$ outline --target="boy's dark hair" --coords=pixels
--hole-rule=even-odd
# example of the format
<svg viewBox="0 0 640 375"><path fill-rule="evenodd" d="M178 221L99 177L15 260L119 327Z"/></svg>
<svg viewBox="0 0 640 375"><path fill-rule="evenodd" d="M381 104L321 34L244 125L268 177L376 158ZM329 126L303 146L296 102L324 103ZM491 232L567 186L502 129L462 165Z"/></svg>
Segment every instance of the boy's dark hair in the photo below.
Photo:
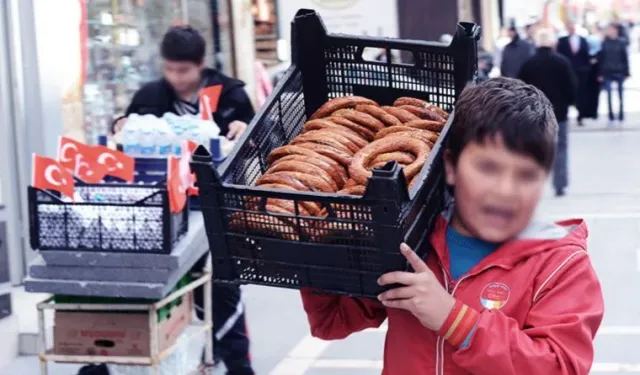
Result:
<svg viewBox="0 0 640 375"><path fill-rule="evenodd" d="M187 25L172 26L165 34L161 43L161 55L165 60L174 61L185 61L192 62L196 64L201 64L204 60L206 48L206 43L204 38L198 31Z"/></svg>
<svg viewBox="0 0 640 375"><path fill-rule="evenodd" d="M498 134L502 137L506 147L511 151L531 157L546 170L551 170L555 155L558 126L551 103L540 90L519 80L510 78L494 78L480 84L469 86L463 90L455 106L455 113L448 140L448 148L452 155L453 162L456 163L464 147L471 142L481 143Z"/></svg>

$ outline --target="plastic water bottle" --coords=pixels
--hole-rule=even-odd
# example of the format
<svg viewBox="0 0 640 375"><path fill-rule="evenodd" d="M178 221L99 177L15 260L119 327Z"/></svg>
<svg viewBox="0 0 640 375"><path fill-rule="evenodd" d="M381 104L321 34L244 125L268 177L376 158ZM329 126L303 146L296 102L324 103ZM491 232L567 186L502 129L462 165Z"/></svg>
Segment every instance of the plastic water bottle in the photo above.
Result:
<svg viewBox="0 0 640 375"><path fill-rule="evenodd" d="M174 142L175 135L172 129L164 118L160 118L157 123L157 127L155 130L157 150L157 156L165 158L173 154Z"/></svg>
<svg viewBox="0 0 640 375"><path fill-rule="evenodd" d="M156 143L155 134L156 132L154 128L157 125L155 116L150 115L142 116L143 120L141 122L139 131L140 135L140 145L139 152L141 156L146 157L151 157L155 155L157 147Z"/></svg>
<svg viewBox="0 0 640 375"><path fill-rule="evenodd" d="M210 146L211 139L215 139L219 137L220 133L220 128L213 121L207 120L198 120L198 126L199 132L197 138L193 140L197 142L202 145L209 148ZM215 151L209 150L213 153Z"/></svg>
<svg viewBox="0 0 640 375"><path fill-rule="evenodd" d="M122 136L123 150L125 153L135 157L139 154L139 150L140 144L139 134L140 116L136 114L133 114L128 117L122 130Z"/></svg>
<svg viewBox="0 0 640 375"><path fill-rule="evenodd" d="M184 138L185 139L198 143L200 143L201 130L197 121L190 121L187 128L185 133Z"/></svg>

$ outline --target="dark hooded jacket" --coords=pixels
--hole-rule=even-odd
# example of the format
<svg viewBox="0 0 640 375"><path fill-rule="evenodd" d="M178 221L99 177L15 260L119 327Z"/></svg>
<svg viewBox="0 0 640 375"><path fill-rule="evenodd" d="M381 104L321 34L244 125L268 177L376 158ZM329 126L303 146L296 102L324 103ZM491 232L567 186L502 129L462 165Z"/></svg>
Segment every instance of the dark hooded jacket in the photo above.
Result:
<svg viewBox="0 0 640 375"><path fill-rule="evenodd" d="M535 47L528 42L522 39L517 35L510 43L506 45L502 53L501 67L500 67L502 76L507 77L516 78L523 64L531 57L532 57L535 51Z"/></svg>
<svg viewBox="0 0 640 375"><path fill-rule="evenodd" d="M204 87L219 85L223 86L216 113L213 114L213 119L220 128L222 134L226 134L230 123L237 120L248 124L254 116L255 112L248 96L244 89L244 82L224 75L217 70L206 68L203 72ZM136 113L141 115L150 114L160 117L167 113L176 113L174 103L177 99L177 95L169 83L164 78L146 84L136 92L126 112L126 116Z"/></svg>

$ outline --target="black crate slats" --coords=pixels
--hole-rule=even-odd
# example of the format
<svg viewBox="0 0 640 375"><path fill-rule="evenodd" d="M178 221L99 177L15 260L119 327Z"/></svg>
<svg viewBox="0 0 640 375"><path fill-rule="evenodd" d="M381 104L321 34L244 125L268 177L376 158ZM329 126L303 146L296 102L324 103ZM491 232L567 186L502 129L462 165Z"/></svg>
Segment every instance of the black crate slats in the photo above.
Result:
<svg viewBox="0 0 640 375"><path fill-rule="evenodd" d="M29 206L31 247L40 251L55 250L113 252L170 253L174 245L188 229L188 207L179 213L170 213L166 185L133 185L108 183L98 184L82 184L76 184L75 190L80 199L76 202L65 202L53 193L29 187Z"/></svg>
<svg viewBox="0 0 640 375"><path fill-rule="evenodd" d="M191 168L197 175L203 214L213 260L213 277L218 282L238 282L294 288L305 287L348 295L373 297L383 290L375 282L382 273L408 267L398 248L404 240L422 256L428 252L428 233L443 207L445 190L442 145L451 124L452 114L418 179L410 193L400 168L394 162L374 171L363 197L317 193L270 190L252 186L267 168L267 157L273 149L288 144L300 131L306 119L330 98L348 95L362 95L388 106L401 95L425 99L451 112L455 101L466 84L474 79L479 28L471 24L460 24L453 43L449 46L437 43L329 35L315 11L300 10L294 22L292 44L294 63L250 125L241 143L217 171L211 167L211 157L204 147L195 151ZM391 50L410 51L415 60L410 64L364 61L361 51L370 47ZM266 204L275 199L289 201L297 211L295 216L266 212ZM298 212L306 204L318 204L326 209L327 217L305 217Z"/></svg>

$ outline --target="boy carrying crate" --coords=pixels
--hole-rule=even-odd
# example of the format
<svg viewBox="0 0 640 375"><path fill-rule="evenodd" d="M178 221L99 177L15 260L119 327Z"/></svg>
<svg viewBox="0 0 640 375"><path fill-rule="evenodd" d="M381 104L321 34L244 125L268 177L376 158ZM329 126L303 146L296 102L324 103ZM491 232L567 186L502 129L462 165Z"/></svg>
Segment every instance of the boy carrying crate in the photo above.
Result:
<svg viewBox="0 0 640 375"><path fill-rule="evenodd" d="M438 220L430 239L434 251L422 260L404 243L400 248L415 272L392 272L379 277L380 285L403 284L378 296L379 301L335 295L320 295L311 290L302 290L302 300L314 336L329 340L342 339L354 332L379 326L388 318L383 375L430 375L434 374L515 375L587 375L594 359L593 339L603 319L604 305L600 284L591 264L586 249L587 228L584 220L576 219L544 224L532 220L554 159L558 127L551 104L541 91L518 80L499 77L465 89L458 101L445 155L446 181L453 189L455 205L451 204Z"/></svg>

